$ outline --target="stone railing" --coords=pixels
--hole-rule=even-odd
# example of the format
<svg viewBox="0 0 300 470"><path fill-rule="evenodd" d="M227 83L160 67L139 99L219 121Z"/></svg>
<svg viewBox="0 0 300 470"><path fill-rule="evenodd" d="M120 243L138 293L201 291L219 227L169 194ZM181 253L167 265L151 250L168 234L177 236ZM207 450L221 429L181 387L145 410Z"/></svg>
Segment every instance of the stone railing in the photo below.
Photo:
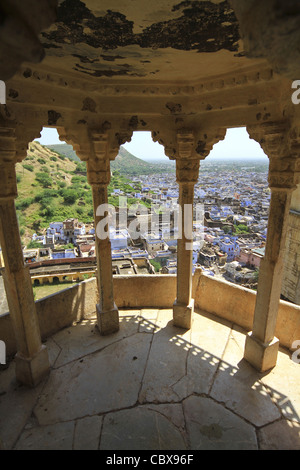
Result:
<svg viewBox="0 0 300 470"><path fill-rule="evenodd" d="M252 328L256 293L248 289L205 275L197 268L193 277L193 296L196 310L213 314L243 328L249 332ZM37 301L36 305L41 333L43 340L60 330L94 314L98 296L96 279L93 278ZM146 275L114 276L114 283L115 301L119 308L172 308L176 293L176 275ZM282 346L291 349L292 343L300 338L300 307L284 301L280 301L276 332ZM5 314L0 317L0 339L5 341L8 354L15 354L15 340L9 314Z"/></svg>

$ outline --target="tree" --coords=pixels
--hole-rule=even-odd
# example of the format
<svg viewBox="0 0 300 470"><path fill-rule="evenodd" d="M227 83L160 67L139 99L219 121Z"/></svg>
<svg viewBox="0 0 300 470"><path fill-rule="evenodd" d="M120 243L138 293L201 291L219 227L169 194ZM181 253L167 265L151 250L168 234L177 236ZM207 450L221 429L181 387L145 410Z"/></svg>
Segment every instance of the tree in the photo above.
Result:
<svg viewBox="0 0 300 470"><path fill-rule="evenodd" d="M48 173L44 172L38 172L36 175L35 179L40 183L42 187L46 188L50 188L52 184L52 180Z"/></svg>
<svg viewBox="0 0 300 470"><path fill-rule="evenodd" d="M72 189L65 189L62 194L64 201L66 204L71 205L75 203L77 199L78 196L77 191L76 191Z"/></svg>

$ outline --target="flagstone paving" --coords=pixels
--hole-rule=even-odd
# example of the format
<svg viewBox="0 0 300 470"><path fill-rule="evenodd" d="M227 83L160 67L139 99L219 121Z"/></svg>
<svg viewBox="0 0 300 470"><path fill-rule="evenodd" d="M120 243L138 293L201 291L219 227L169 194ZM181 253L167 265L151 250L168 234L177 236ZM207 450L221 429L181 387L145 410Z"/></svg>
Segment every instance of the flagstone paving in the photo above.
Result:
<svg viewBox="0 0 300 470"><path fill-rule="evenodd" d="M277 366L267 374L259 374L242 358L246 332L228 322L203 313L195 313L192 329L188 331L172 326L172 309L121 310L119 332L110 336L100 337L95 318L90 318L57 333L47 340L51 366L51 373L37 388L29 389L16 383L13 360L6 369L0 371L0 448L22 450L90 449L95 450L159 450L248 449L300 449L300 365L291 360L291 354L284 349L280 350Z"/></svg>

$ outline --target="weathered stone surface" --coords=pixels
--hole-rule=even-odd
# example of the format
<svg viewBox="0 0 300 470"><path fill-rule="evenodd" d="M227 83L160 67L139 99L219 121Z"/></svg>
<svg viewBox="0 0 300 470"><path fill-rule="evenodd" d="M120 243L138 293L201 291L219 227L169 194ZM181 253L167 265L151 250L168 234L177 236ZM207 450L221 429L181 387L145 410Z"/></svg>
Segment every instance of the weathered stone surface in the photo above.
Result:
<svg viewBox="0 0 300 470"><path fill-rule="evenodd" d="M187 357L190 346L190 331L186 332L169 324L168 328L163 328L154 334L143 382L142 388L139 397L140 403L149 402L155 402L153 403L178 401L180 398L176 392L174 387L179 380L186 375L186 365Z"/></svg>
<svg viewBox="0 0 300 470"><path fill-rule="evenodd" d="M120 316L120 328L118 332L107 336L100 336L97 325L97 321L95 317L93 318L82 320L79 329L76 325L65 329L53 336L53 340L61 347L64 345L55 363L56 368L85 356L93 352L103 349L111 344L119 341L123 338L137 333L139 325L138 318L133 315L125 315Z"/></svg>
<svg viewBox="0 0 300 470"><path fill-rule="evenodd" d="M183 401L184 412L187 422L187 432L192 450L257 450L257 441L254 427L250 425L230 411L224 408L209 398L192 396Z"/></svg>
<svg viewBox="0 0 300 470"><path fill-rule="evenodd" d="M300 374L300 364L293 361L292 353L282 350L278 357L276 367L266 375L262 377L261 381L270 395L272 400L281 411L282 415L288 420L300 423L300 395L294 393L299 388ZM297 353L295 359L299 362Z"/></svg>
<svg viewBox="0 0 300 470"><path fill-rule="evenodd" d="M74 421L61 423L47 426L41 426L26 430L22 434L16 446L16 450L72 450L74 427Z"/></svg>
<svg viewBox="0 0 300 470"><path fill-rule="evenodd" d="M47 341L52 367L58 352L66 347L65 363L52 370L47 382L33 390L18 386L14 378L14 362L5 370L0 371L0 449L99 449L105 450L130 449L178 450L183 449L295 449L299 447L298 365L283 351L279 351L278 365L267 375L260 374L242 360L245 333L231 328L228 322L218 322L210 315L196 314L192 331L183 333L172 325L172 309L155 311L147 308L144 319L139 310L133 310L131 326L129 310L121 311L121 330L124 317L130 336L122 337L99 350L94 350L93 337L89 337L89 324L78 324L59 336L59 347L54 337ZM80 333L87 350L85 355L77 357L70 355L71 345L79 344ZM141 333L130 334L144 322ZM156 327L148 330L144 329L147 322ZM103 341L108 341L107 337L97 337ZM154 345L151 358L150 344Z"/></svg>
<svg viewBox="0 0 300 470"><path fill-rule="evenodd" d="M9 449L14 445L17 438L23 428L31 415L33 407L41 391L43 384L41 383L38 387L31 389L18 383L15 378L15 366L12 361L8 369L0 371L1 378L0 385L0 413L1 417L0 424L0 442L4 449Z"/></svg>
<svg viewBox="0 0 300 470"><path fill-rule="evenodd" d="M163 413L148 409L145 405L131 410L124 410L107 414L104 419L103 428L101 438L100 449L111 450L183 450L187 448L181 433L171 420L166 417Z"/></svg>
<svg viewBox="0 0 300 470"><path fill-rule="evenodd" d="M261 450L300 450L300 425L297 423L282 419L262 428L258 432Z"/></svg>
<svg viewBox="0 0 300 470"><path fill-rule="evenodd" d="M203 393L208 393L212 385L218 367L222 358L230 333L230 329L229 324L216 322L211 318L200 314L195 314L191 335L191 343L189 347L187 359L186 375L172 387L180 397L184 397L194 393L202 394Z"/></svg>
<svg viewBox="0 0 300 470"><path fill-rule="evenodd" d="M101 429L103 418L102 416L89 416L76 421L74 435L74 439L73 450L98 450L99 446Z"/></svg>
<svg viewBox="0 0 300 470"><path fill-rule="evenodd" d="M137 402L138 395L151 340L150 335L139 334L110 345L102 350L81 359L72 362L52 371L35 410L36 415L40 424L50 424L60 420L76 419L88 415L107 412L116 409L132 406Z"/></svg>
<svg viewBox="0 0 300 470"><path fill-rule="evenodd" d="M247 362L243 360L243 352L245 336L238 331L232 330L226 350L219 367L211 392L211 397L220 402L224 403L227 408L238 414L256 426L262 426L279 418L281 413L273 402L267 390L260 381L260 376Z"/></svg>

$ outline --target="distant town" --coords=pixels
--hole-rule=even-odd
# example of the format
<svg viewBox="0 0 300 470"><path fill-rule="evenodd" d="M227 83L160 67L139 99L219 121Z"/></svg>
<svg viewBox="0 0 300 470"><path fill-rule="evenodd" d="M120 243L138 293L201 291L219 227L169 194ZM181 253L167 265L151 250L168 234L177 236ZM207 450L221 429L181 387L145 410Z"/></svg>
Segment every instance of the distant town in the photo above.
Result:
<svg viewBox="0 0 300 470"><path fill-rule="evenodd" d="M201 220L194 219L193 272L198 266L207 274L255 289L257 284L260 261L264 254L270 198L267 179L268 171L267 165L260 164L252 165L248 161L243 164L239 161L238 172L235 163L208 163L201 168L198 182L195 186L194 204L203 207ZM142 273L177 274L177 238L176 215L178 211L178 186L174 172L135 176L131 176L132 190L125 191L118 189L112 190L115 196L133 198L139 202L131 207L126 221L110 228L110 236L114 274L137 274ZM31 266L33 276L47 270L44 266L56 266L63 263L95 266L95 230L94 223L84 223L77 217L52 221L42 235L32 235L32 241L24 252L25 262ZM132 238L132 225L144 228L137 237ZM157 216L155 222L151 221L151 209L157 208ZM139 191L134 190L139 182Z"/></svg>

